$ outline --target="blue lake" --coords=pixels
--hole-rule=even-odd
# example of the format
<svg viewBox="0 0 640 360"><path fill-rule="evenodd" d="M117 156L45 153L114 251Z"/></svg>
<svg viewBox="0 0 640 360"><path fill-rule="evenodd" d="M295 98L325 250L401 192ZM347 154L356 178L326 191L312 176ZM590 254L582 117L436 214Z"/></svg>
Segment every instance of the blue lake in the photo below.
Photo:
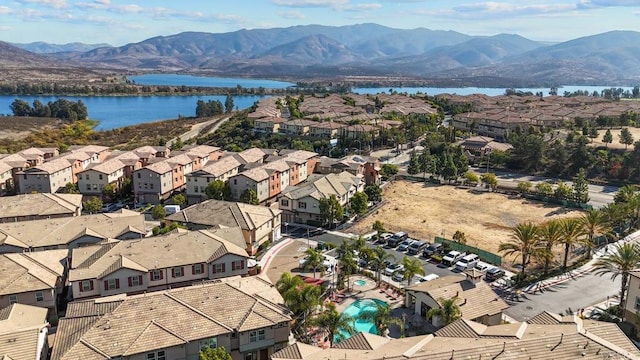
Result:
<svg viewBox="0 0 640 360"><path fill-rule="evenodd" d="M82 100L87 107L90 119L99 121L98 130L105 130L160 120L173 119L183 116L187 117L194 116L197 100L219 100L224 103L226 96L222 95L213 96L81 96L77 97L41 96L0 96L0 114L11 114L10 105L16 98L20 98L32 104L34 99L38 99L44 103L58 99L63 98L73 101ZM217 78L170 74L149 74L127 77L142 85L153 85L227 87L235 88L239 85L245 88L283 89L295 85L287 82L268 80L236 78ZM484 94L492 96L504 94L506 88L481 88L473 87L451 88L416 87L391 88L396 92L414 94L419 92L431 95L446 93L462 95L476 94ZM234 96L234 106L240 110L249 107L266 96L253 95L251 96ZM560 96L566 91L586 90L591 93L615 86L565 86L557 88ZM374 94L389 91L389 88L354 88L353 92L361 94ZM525 88L516 90L536 92L542 91L544 95L548 95L549 88ZM621 87L625 90L631 90L631 87Z"/></svg>
<svg viewBox="0 0 640 360"><path fill-rule="evenodd" d="M213 100L219 100L224 104L226 96L214 96L81 96L77 97L61 96L0 96L0 114L11 114L10 105L17 97L32 104L34 99L39 99L43 104L63 98L73 101L82 100L87 108L90 119L100 121L97 130L106 130L159 120L174 119L180 116L195 116L196 104L198 100L208 101ZM265 96L234 96L234 106L240 109L249 107Z"/></svg>

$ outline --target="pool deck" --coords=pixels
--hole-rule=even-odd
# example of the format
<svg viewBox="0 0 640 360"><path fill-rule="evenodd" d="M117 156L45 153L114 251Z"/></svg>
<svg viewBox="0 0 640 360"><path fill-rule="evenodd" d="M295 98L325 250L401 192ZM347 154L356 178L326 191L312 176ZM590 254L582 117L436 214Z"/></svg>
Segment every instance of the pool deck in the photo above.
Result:
<svg viewBox="0 0 640 360"><path fill-rule="evenodd" d="M352 275L349 279L349 286L351 291L341 293L344 297L342 302L336 304L336 308L339 312L343 312L347 307L357 300L370 298L384 301L393 308L401 307L404 302L404 296L396 296L395 300L389 296L387 292L381 292L381 289L376 287L376 282L373 280L367 277L359 275ZM358 280L365 281L365 285L360 286L353 283Z"/></svg>

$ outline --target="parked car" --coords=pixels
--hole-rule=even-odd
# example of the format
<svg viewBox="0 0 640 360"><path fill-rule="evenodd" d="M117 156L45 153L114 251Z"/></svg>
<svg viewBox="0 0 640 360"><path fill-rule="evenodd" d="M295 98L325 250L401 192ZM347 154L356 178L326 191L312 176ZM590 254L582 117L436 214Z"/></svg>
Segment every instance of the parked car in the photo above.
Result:
<svg viewBox="0 0 640 360"><path fill-rule="evenodd" d="M408 253L412 255L416 255L418 254L426 248L428 244L426 241L415 241L410 245L408 249Z"/></svg>
<svg viewBox="0 0 640 360"><path fill-rule="evenodd" d="M100 212L107 213L113 212L118 210L124 208L124 204L120 203L104 203L100 210Z"/></svg>
<svg viewBox="0 0 640 360"><path fill-rule="evenodd" d="M472 268L478 263L479 259L478 255L474 254L467 254L455 263L455 266L456 270L460 271L464 271Z"/></svg>
<svg viewBox="0 0 640 360"><path fill-rule="evenodd" d="M368 268L373 271L377 271L378 269L377 264L374 262L370 262ZM385 269L386 269L387 266L391 264L391 261L389 260L385 260L383 265L382 268Z"/></svg>
<svg viewBox="0 0 640 360"><path fill-rule="evenodd" d="M383 233L379 235L378 240L374 243L379 244L383 244L383 245L387 243L388 239L392 237L394 235L390 233Z"/></svg>
<svg viewBox="0 0 640 360"><path fill-rule="evenodd" d="M436 274L432 274L434 273L423 276L416 276L416 280L414 280L418 283L429 281L431 281L439 278L440 277Z"/></svg>
<svg viewBox="0 0 640 360"><path fill-rule="evenodd" d="M328 255L323 255L323 264L326 269L328 269L333 265L335 264L335 259L332 259L327 256ZM306 261L306 257L300 260L299 261L299 266L302 268L304 265Z"/></svg>
<svg viewBox="0 0 640 360"><path fill-rule="evenodd" d="M393 280L397 282L402 282L404 279L404 271L400 270L402 271L397 271L393 274L392 279Z"/></svg>
<svg viewBox="0 0 640 360"><path fill-rule="evenodd" d="M397 251L403 252L408 250L409 248L416 240L410 239L406 239L397 247Z"/></svg>
<svg viewBox="0 0 640 360"><path fill-rule="evenodd" d="M501 278L505 276L505 272L504 270L497 267L492 267L487 270L487 272L485 276L485 280L489 282L492 282Z"/></svg>
<svg viewBox="0 0 640 360"><path fill-rule="evenodd" d="M458 251L453 250L448 253L442 258L442 264L447 266L451 266L453 265L462 258L466 255L466 253L462 253Z"/></svg>
<svg viewBox="0 0 640 360"><path fill-rule="evenodd" d="M405 232L397 232L390 237L387 242L387 247L394 248L398 246L398 244L408 238L408 234Z"/></svg>
<svg viewBox="0 0 640 360"><path fill-rule="evenodd" d="M433 255L439 255L443 253L444 251L444 247L442 243L432 243L427 246L423 251L423 255L425 258L429 258Z"/></svg>
<svg viewBox="0 0 640 360"><path fill-rule="evenodd" d="M474 267L474 269L483 273L486 273L487 271L490 267L490 265L481 261L479 261Z"/></svg>
<svg viewBox="0 0 640 360"><path fill-rule="evenodd" d="M389 264L385 269L384 274L388 276L394 275L393 274L394 272L403 270L404 268L405 267L401 264Z"/></svg>

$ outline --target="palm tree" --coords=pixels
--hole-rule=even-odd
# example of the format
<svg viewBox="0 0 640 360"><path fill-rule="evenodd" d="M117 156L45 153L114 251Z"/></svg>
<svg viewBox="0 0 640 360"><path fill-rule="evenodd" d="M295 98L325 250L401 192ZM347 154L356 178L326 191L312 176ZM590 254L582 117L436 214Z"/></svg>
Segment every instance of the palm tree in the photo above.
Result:
<svg viewBox="0 0 640 360"><path fill-rule="evenodd" d="M577 245L584 242L584 240L582 237L584 234L582 225L580 219L576 218L570 218L562 220L562 236L561 243L565 246L564 252L563 269L566 269L568 260L569 251Z"/></svg>
<svg viewBox="0 0 640 360"><path fill-rule="evenodd" d="M358 269L356 261L352 252L347 252L340 258L339 269L340 270L339 277L342 281L346 281L348 286L349 276L352 274L356 273Z"/></svg>
<svg viewBox="0 0 640 360"><path fill-rule="evenodd" d="M425 275L425 272L422 266L422 262L417 259L412 259L406 256L402 259L402 264L404 267L404 279L408 281L408 286L412 285L411 284L411 279L416 275Z"/></svg>
<svg viewBox="0 0 640 360"><path fill-rule="evenodd" d="M460 307L457 304L458 297L452 297L454 298L447 299L439 298L438 302L441 306L432 308L427 312L426 317L428 319L432 319L433 317L437 317L441 319L443 323L443 326L449 325L461 317Z"/></svg>
<svg viewBox="0 0 640 360"><path fill-rule="evenodd" d="M556 245L560 243L563 235L561 223L557 220L552 220L542 224L539 228L539 235L540 239L545 245L546 255L544 267L544 274L548 273L549 267L551 262L553 258L552 248Z"/></svg>
<svg viewBox="0 0 640 360"><path fill-rule="evenodd" d="M612 230L604 213L595 209L591 209L586 212L583 215L580 219L583 228L583 232L587 235L588 239L589 253L590 257L592 256L593 242L595 236L598 236L610 234Z"/></svg>
<svg viewBox="0 0 640 360"><path fill-rule="evenodd" d="M324 275L324 258L322 254L319 250L313 248L309 248L305 251L306 257L302 268L306 271L313 269L313 276L315 279L317 268L321 269L321 274Z"/></svg>
<svg viewBox="0 0 640 360"><path fill-rule="evenodd" d="M345 314L340 314L336 309L334 304L330 303L323 312L309 320L309 324L317 326L325 330L328 334L330 343L333 345L335 339L337 343L342 340L339 330L346 332L349 334L353 334L355 330L353 326L354 322L353 318Z"/></svg>
<svg viewBox="0 0 640 360"><path fill-rule="evenodd" d="M376 268L377 272L377 281L378 285L380 284L382 271L384 270L386 260L387 261L395 261L395 256L387 252L383 247L377 247L373 249L372 255L369 261Z"/></svg>
<svg viewBox="0 0 640 360"><path fill-rule="evenodd" d="M539 231L538 227L530 222L527 223L521 223L512 229L511 241L500 244L499 248L499 252L504 252L506 256L512 255L521 256L521 276L524 276L526 267L531 258L539 258L543 257L545 248L540 247L540 240L538 235Z"/></svg>
<svg viewBox="0 0 640 360"><path fill-rule="evenodd" d="M276 288L282 296L284 300L287 304L295 301L294 296L304 284L301 278L297 276L293 276L290 272L286 272L281 275L280 279L276 283Z"/></svg>
<svg viewBox="0 0 640 360"><path fill-rule="evenodd" d="M626 220L626 207L624 203L619 204L611 203L599 210L602 212L610 226L614 229L620 230L620 233L624 231Z"/></svg>
<svg viewBox="0 0 640 360"><path fill-rule="evenodd" d="M382 304L376 303L376 309L372 311L365 311L359 314L358 319L365 321L372 322L375 324L376 330L378 335L384 336L390 324L391 325L396 325L400 326L401 330L404 331L403 326L404 324L402 320L393 316L391 307L387 304Z"/></svg>
<svg viewBox="0 0 640 360"><path fill-rule="evenodd" d="M628 286L629 272L640 267L640 245L629 243L624 243L624 244L617 246L614 251L599 259L595 262L594 267L595 273L600 276L610 273L612 281L621 275L620 306L623 318L626 298L625 300L626 290Z"/></svg>
<svg viewBox="0 0 640 360"><path fill-rule="evenodd" d="M293 274L286 272L284 272L276 283L276 288L282 296L286 304L296 317L305 316L319 303L321 289L319 287L306 284L304 282L300 277L291 275Z"/></svg>

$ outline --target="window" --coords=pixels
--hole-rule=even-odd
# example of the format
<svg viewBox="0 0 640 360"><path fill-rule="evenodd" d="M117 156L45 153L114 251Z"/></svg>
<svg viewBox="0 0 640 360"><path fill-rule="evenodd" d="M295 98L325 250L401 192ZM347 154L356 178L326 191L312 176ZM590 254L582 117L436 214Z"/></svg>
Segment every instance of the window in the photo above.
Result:
<svg viewBox="0 0 640 360"><path fill-rule="evenodd" d="M90 180L90 175L88 174L86 174L86 180Z"/></svg>
<svg viewBox="0 0 640 360"><path fill-rule="evenodd" d="M250 353L245 353L244 358L244 360L256 360L257 358L257 353L255 352L248 352Z"/></svg>
<svg viewBox="0 0 640 360"><path fill-rule="evenodd" d="M154 189L154 183L151 183L150 185L150 189Z"/></svg>
<svg viewBox="0 0 640 360"><path fill-rule="evenodd" d="M91 291L94 289L93 285L93 281L89 280L85 280L80 283L80 291L83 292Z"/></svg>
<svg viewBox="0 0 640 360"><path fill-rule="evenodd" d="M204 265L202 264L196 264L192 266L192 274L196 275L203 274L204 272Z"/></svg>
<svg viewBox="0 0 640 360"><path fill-rule="evenodd" d="M281 201L281 205L284 206L289 206L289 202L288 199L282 199Z"/></svg>
<svg viewBox="0 0 640 360"><path fill-rule="evenodd" d="M155 352L147 353L147 360L166 360L166 355L165 351L157 351Z"/></svg>
<svg viewBox="0 0 640 360"><path fill-rule="evenodd" d="M104 281L104 286L105 290L110 290L119 289L119 279L110 279Z"/></svg>
<svg viewBox="0 0 640 360"><path fill-rule="evenodd" d="M156 270L158 269L154 270L153 270L150 275L151 276L151 280L154 281L162 280L163 278L163 274L162 270Z"/></svg>
<svg viewBox="0 0 640 360"><path fill-rule="evenodd" d="M249 341L252 342L262 341L265 340L266 336L265 331L263 328L262 330L252 331L249 334Z"/></svg>
<svg viewBox="0 0 640 360"><path fill-rule="evenodd" d="M129 287L135 287L143 285L143 281L142 276L132 276L128 278L128 283Z"/></svg>
<svg viewBox="0 0 640 360"><path fill-rule="evenodd" d="M87 186L86 184L87 190L91 190L91 184L87 184Z"/></svg>
<svg viewBox="0 0 640 360"><path fill-rule="evenodd" d="M304 202L299 202L298 204L298 208L306 209L306 203Z"/></svg>
<svg viewBox="0 0 640 360"><path fill-rule="evenodd" d="M198 186L195 186L194 188L194 192L197 193L198 193Z"/></svg>
<svg viewBox="0 0 640 360"><path fill-rule="evenodd" d="M239 270L245 269L244 268L244 261L242 260L232 261L232 271Z"/></svg>
<svg viewBox="0 0 640 360"><path fill-rule="evenodd" d="M36 303L37 302L45 301L44 300L43 292L41 291L37 291L35 294Z"/></svg>
<svg viewBox="0 0 640 360"><path fill-rule="evenodd" d="M10 304L14 304L18 302L17 295L10 295L9 298L9 302Z"/></svg>
<svg viewBox="0 0 640 360"><path fill-rule="evenodd" d="M210 348L214 349L217 348L217 338L215 337L211 338L205 339L199 341L200 350L202 351L206 349L206 348Z"/></svg>
<svg viewBox="0 0 640 360"><path fill-rule="evenodd" d="M141 177L141 173L137 173L137 178L140 179Z"/></svg>
<svg viewBox="0 0 640 360"><path fill-rule="evenodd" d="M175 278L184 276L183 269L182 267L175 267L173 268L172 269L172 277Z"/></svg>
<svg viewBox="0 0 640 360"><path fill-rule="evenodd" d="M103 179L103 175L101 174L99 174L99 179L102 180Z"/></svg>
<svg viewBox="0 0 640 360"><path fill-rule="evenodd" d="M213 273L221 273L225 272L225 264L223 263L216 263L218 264L213 264Z"/></svg>
<svg viewBox="0 0 640 360"><path fill-rule="evenodd" d="M635 305L635 309L638 310L640 310L640 297L636 297Z"/></svg>

